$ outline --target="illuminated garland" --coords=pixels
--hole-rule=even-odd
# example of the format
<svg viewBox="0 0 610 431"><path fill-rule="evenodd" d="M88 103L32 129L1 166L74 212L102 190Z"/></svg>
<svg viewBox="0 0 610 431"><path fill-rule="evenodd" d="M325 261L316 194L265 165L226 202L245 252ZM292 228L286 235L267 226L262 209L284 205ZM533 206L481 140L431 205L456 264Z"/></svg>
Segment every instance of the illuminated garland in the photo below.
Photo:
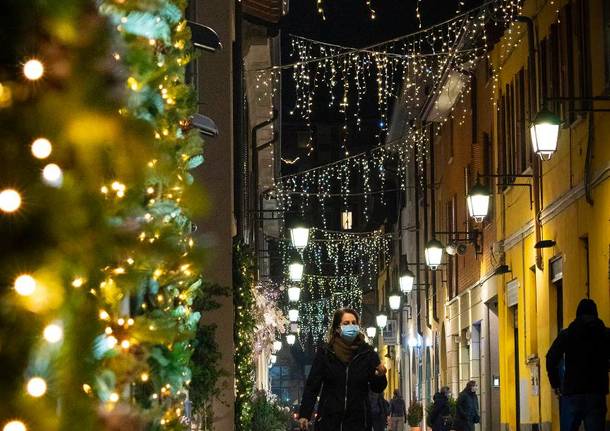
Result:
<svg viewBox="0 0 610 431"><path fill-rule="evenodd" d="M362 153L302 172L283 176L275 181L274 197L278 199L279 208L286 211L296 208L303 215L312 203L319 203L323 227L326 228L328 222L325 209L329 200L339 197L345 209L354 200L362 199L365 220L369 220L369 196L376 194L381 195L381 202L385 203L385 194L388 189L388 175L396 179L398 189L394 191L406 189L407 174L415 147L417 148L419 170L423 170L425 156L428 151L429 133L414 128L396 140ZM391 175L387 170L392 169Z"/></svg>
<svg viewBox="0 0 610 431"><path fill-rule="evenodd" d="M14 172L14 184L24 185L22 190L4 190L0 195L3 228L6 219L16 227L2 237L22 248L4 256L1 263L15 288L5 303L26 315L22 331L45 337L22 349L27 355L10 361L23 367L14 376L27 378L27 397L14 393L9 410L23 419L16 429L68 429L76 426L93 430L117 421L135 429L147 422L156 429L175 429L183 426L193 340L201 314L191 306L196 295L206 294L197 262L201 261L187 210L193 200L200 200L189 171L202 163L202 141L197 130L189 130L188 119L195 111L195 92L185 83L184 68L191 58L190 34L183 16L184 1L98 1L105 23L86 0L49 1L37 4L40 23L37 59L24 62L25 79L37 82L35 87L21 78L0 84L2 110L3 172ZM36 226L37 242L23 241L22 235ZM8 218L23 207L22 217ZM114 52L106 51L111 36ZM21 128L4 127L21 123ZM33 37L28 27L27 41ZM20 265L10 264L17 257Z"/></svg>
<svg viewBox="0 0 610 431"><path fill-rule="evenodd" d="M330 297L318 299L310 301L303 301L299 303L299 321L304 322L300 327L299 338L303 346L309 341L310 336L314 346L324 340L325 335L335 310L344 307L350 307L361 313L362 309L362 290L359 288L354 288L347 291L334 292Z"/></svg>
<svg viewBox="0 0 610 431"><path fill-rule="evenodd" d="M449 63L465 71L472 70L479 60L488 54L486 29L489 25L510 26L520 11L519 0L492 0L473 10L461 13L446 22L385 42L359 49L339 46L292 36L291 45L296 61L291 64L247 71L254 76L257 89L262 90L265 96L275 94L283 73L290 73L295 84L296 96L295 105L291 113L310 126L316 96L322 96L329 101L329 106L345 116L344 138L339 144L347 157L350 153L347 140L351 130L360 130L361 122L360 110L362 102L369 93L376 95L379 116L378 143L382 143L387 132L389 111L397 98L403 104L409 119L417 120L426 99L425 89L437 87ZM307 145L307 156L314 150L310 133L310 141ZM373 88L368 88L371 82L375 83Z"/></svg>
<svg viewBox="0 0 610 431"><path fill-rule="evenodd" d="M234 317L234 341L235 351L234 355L235 371L235 430L240 431L249 431L252 418L252 396L254 392L255 372L253 354L256 326L256 321L254 315L256 308L254 279L255 267L251 251L242 244L235 244L233 252L233 276L234 290L233 295Z"/></svg>

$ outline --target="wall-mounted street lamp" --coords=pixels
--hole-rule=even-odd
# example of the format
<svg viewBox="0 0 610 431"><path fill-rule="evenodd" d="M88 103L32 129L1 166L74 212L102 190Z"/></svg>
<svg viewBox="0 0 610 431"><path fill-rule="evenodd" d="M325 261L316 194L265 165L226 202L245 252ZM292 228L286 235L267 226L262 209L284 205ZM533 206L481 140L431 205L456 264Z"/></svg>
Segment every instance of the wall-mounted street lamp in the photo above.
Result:
<svg viewBox="0 0 610 431"><path fill-rule="evenodd" d="M289 266L289 277L292 282L299 282L302 280L304 267L302 263L297 260L292 262Z"/></svg>
<svg viewBox="0 0 610 431"><path fill-rule="evenodd" d="M368 337L372 339L373 338L375 337L377 332L377 328L374 326L370 326L366 328L366 333Z"/></svg>
<svg viewBox="0 0 610 431"><path fill-rule="evenodd" d="M400 309L401 301L401 296L398 292L394 292L390 295L388 299L390 308L391 310L395 311Z"/></svg>
<svg viewBox="0 0 610 431"><path fill-rule="evenodd" d="M399 284L401 292L405 293L409 293L412 291L415 278L414 274L411 270L407 268L400 277L399 280Z"/></svg>
<svg viewBox="0 0 610 431"><path fill-rule="evenodd" d="M282 347L282 342L278 340L275 340L273 343L273 351L274 353L280 351Z"/></svg>
<svg viewBox="0 0 610 431"><path fill-rule="evenodd" d="M378 315L376 317L376 322L378 327L382 330L384 329L387 324L388 316L382 311L380 311Z"/></svg>
<svg viewBox="0 0 610 431"><path fill-rule="evenodd" d="M295 302L299 301L300 297L301 289L298 287L293 286L288 288L288 296L289 302Z"/></svg>
<svg viewBox="0 0 610 431"><path fill-rule="evenodd" d="M296 340L296 335L294 334L287 334L286 336L286 340L288 345L294 345Z"/></svg>
<svg viewBox="0 0 610 431"><path fill-rule="evenodd" d="M559 130L561 123L561 119L557 115L545 108L544 107L536 116L530 128L532 145L535 153L543 160L549 160L556 151L558 142Z"/></svg>
<svg viewBox="0 0 610 431"><path fill-rule="evenodd" d="M299 317L299 313L298 309L290 309L288 312L289 321L292 322L297 322Z"/></svg>
<svg viewBox="0 0 610 431"><path fill-rule="evenodd" d="M467 198L467 203L469 214L477 223L481 223L487 216L489 209L490 196L491 194L489 188L481 184L478 178L476 183L469 191Z"/></svg>
<svg viewBox="0 0 610 431"><path fill-rule="evenodd" d="M298 225L290 228L291 244L298 250L302 250L307 247L309 240L309 235L310 229L302 225Z"/></svg>
<svg viewBox="0 0 610 431"><path fill-rule="evenodd" d="M444 247L442 243L435 239L431 239L426 245L425 251L425 255L426 263L431 270L436 270L440 266L442 262L442 258Z"/></svg>

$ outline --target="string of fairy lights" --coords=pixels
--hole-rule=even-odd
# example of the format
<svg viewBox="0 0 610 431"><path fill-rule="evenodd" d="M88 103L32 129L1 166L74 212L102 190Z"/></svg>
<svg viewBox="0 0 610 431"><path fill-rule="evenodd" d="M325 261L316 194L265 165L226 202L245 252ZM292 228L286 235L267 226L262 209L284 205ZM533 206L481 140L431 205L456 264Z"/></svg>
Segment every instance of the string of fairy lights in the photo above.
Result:
<svg viewBox="0 0 610 431"><path fill-rule="evenodd" d="M296 204L300 213L304 214L314 199L320 205L323 227L328 228L326 206L328 201L339 196L342 200L343 207L348 208L350 197L359 196L362 201L364 218L368 221L370 214L370 195L379 193L382 205L386 205L385 190L387 190L389 175L396 183L398 190L405 190L407 181L408 168L412 158L414 147L418 148L418 166L422 169L429 146L429 134L413 127L404 136L372 149L337 161L326 165L281 177L275 180L273 195L277 200L280 209L288 210Z"/></svg>
<svg viewBox="0 0 610 431"><path fill-rule="evenodd" d="M493 0L463 13L464 2L458 2L456 16L447 21L389 41L358 49L320 42L294 35L289 42L294 63L247 71L265 97L275 95L284 74L288 74L294 83L296 98L290 113L310 127L320 100L327 101L328 108L344 115L343 133L337 144L345 157L335 162L276 178L271 196L277 200L279 209L287 213L299 212L302 216L315 207L321 215L321 229L311 228L311 241L299 254L309 271L300 282L307 293L299 305L299 319L305 319L308 327L300 329L301 342L311 338L318 342L328 324L328 317L336 307L350 305L359 309L361 305L362 285L372 285L380 266L388 262L392 248L392 237L381 232L359 235L349 232L330 233L327 207L338 199L343 208L348 208L351 199L362 198L363 217L368 223L370 208L368 196L379 193L382 203L389 184L399 191L406 189L413 155L416 154L414 179L421 184L430 144L430 135L418 125L431 110L439 109L437 96L445 90L445 80L449 71L456 71L464 84L456 101L463 101L470 91L470 73L481 60L489 56L487 32L492 24L509 30L508 45L512 42L513 23L521 8L519 0ZM372 94L375 100L378 116L376 138L378 144L368 151L351 155L351 137L362 129L362 104L372 99ZM398 139L393 139L388 120L391 110L398 107L405 115L406 123L391 125L401 128ZM469 113L464 109L460 112L453 111L460 103L453 103L446 114L434 120L441 123L454 119L461 125ZM281 247L282 258L287 268L293 260L294 252L285 241ZM315 143L311 132L304 156L310 156L315 150ZM497 90L497 75L502 69L493 69L493 93ZM421 29L421 2L417 1L417 18ZM429 100L436 100L431 109L425 110ZM318 11L324 13L322 0L318 0Z"/></svg>

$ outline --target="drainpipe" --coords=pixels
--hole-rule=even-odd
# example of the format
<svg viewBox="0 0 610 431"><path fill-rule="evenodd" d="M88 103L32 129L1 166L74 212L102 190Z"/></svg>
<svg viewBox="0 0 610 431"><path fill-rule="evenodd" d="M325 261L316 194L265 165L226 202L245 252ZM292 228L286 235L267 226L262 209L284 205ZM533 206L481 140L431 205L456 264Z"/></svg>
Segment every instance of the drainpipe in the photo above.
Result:
<svg viewBox="0 0 610 431"><path fill-rule="evenodd" d="M434 237L436 230L436 209L435 190L436 186L435 179L434 137L430 129L430 135L431 135L429 152L430 156L430 173L431 195L431 232ZM432 304L433 318L436 323L439 322L437 310L437 283L436 271L432 271L431 277L432 291ZM431 324L427 325L431 328Z"/></svg>
<svg viewBox="0 0 610 431"><path fill-rule="evenodd" d="M519 22L525 23L527 28L528 44L528 65L530 77L529 79L530 101L530 115L535 115L538 111L540 107L538 100L538 83L536 70L537 58L535 27L533 19L527 16L520 15L515 19ZM538 157L534 156L533 167L534 211L535 233L535 240L537 244L542 238L542 225L540 219L543 192L542 187L542 176L541 161ZM542 249L536 248L536 265L539 270L543 269Z"/></svg>
<svg viewBox="0 0 610 431"><path fill-rule="evenodd" d="M419 187L415 185L414 190L415 206L414 204L415 216L415 233L416 243L415 262L416 268L414 272L416 275L416 283L420 284L420 236L419 191ZM416 313L415 311L417 326L417 333L421 336L423 336L422 332L420 314L421 303L420 298L420 291L415 288L416 302ZM417 159L418 161L418 155L417 146L414 146L413 168L415 173L417 172L418 166Z"/></svg>
<svg viewBox="0 0 610 431"><path fill-rule="evenodd" d="M253 219L250 225L250 237L254 240L255 250L259 250L258 226L256 222L259 217L258 181L259 181L258 151L272 144L276 138L274 133L272 140L258 147L257 146L257 137L258 131L272 124L277 119L277 110L274 109L270 118L254 126L251 132L251 150L252 157L251 164L252 168L253 184L248 191L252 197L252 200L248 206L253 209ZM245 159L246 166L248 161Z"/></svg>
<svg viewBox="0 0 610 431"><path fill-rule="evenodd" d="M424 209L424 240L426 243L429 239L429 232L428 213L427 213L429 204L428 199L429 192L428 191L428 170L427 163L423 163L424 173L423 171L424 185L423 205ZM430 330L431 328L430 320L428 315L429 309L430 276L428 268L426 268L424 273L425 281L425 304L426 310L425 315L426 321L426 325Z"/></svg>

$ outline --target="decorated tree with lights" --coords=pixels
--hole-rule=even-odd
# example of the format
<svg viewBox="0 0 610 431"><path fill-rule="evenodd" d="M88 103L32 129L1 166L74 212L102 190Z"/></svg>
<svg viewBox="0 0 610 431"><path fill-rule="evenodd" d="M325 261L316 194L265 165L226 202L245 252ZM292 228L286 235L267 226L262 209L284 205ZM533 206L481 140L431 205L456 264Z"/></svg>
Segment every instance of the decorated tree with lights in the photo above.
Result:
<svg viewBox="0 0 610 431"><path fill-rule="evenodd" d="M50 0L33 2L10 2L3 14L2 30L8 34L0 68L0 232L3 244L0 258L2 301L0 312L0 360L3 364L0 419L4 431L71 429L182 429L191 370L192 341L201 315L192 307L195 297L211 294L204 289L198 263L202 260L194 239L192 221L201 198L189 171L202 163L202 141L188 120L195 110L195 96L184 75L184 68L191 58L190 33L183 15L186 1L176 0Z"/></svg>

